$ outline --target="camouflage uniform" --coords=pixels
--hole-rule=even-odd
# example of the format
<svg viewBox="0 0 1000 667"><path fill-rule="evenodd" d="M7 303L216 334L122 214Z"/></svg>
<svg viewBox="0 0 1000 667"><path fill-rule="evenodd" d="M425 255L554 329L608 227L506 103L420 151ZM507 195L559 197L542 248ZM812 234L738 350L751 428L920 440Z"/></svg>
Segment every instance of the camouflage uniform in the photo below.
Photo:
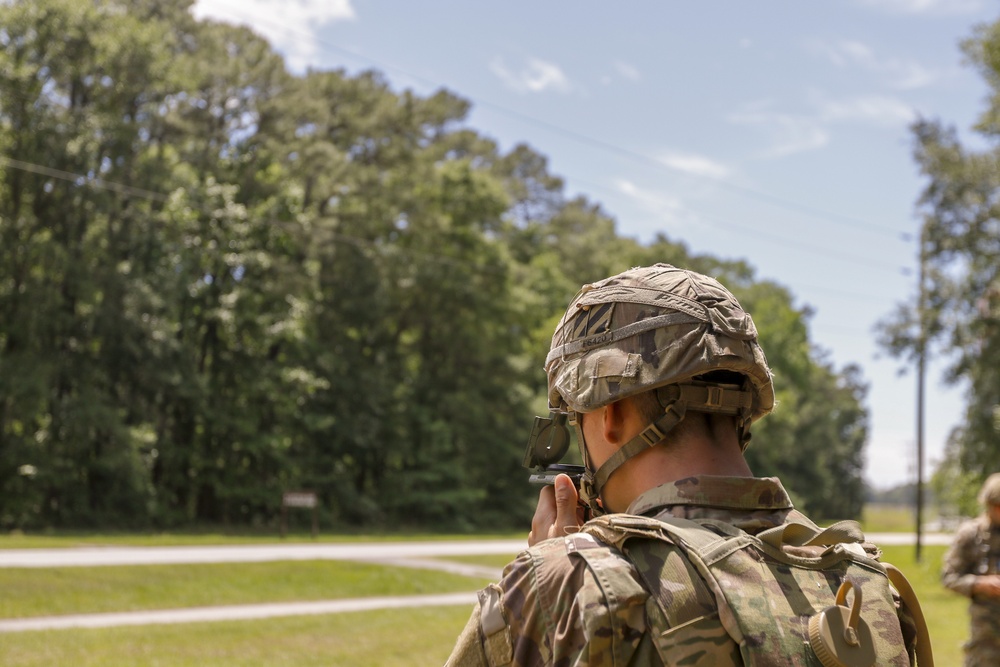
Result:
<svg viewBox="0 0 1000 667"><path fill-rule="evenodd" d="M663 640L654 636L648 617L655 606L646 605L650 596L637 568L625 580L599 581L585 560L586 549L596 546L593 536L583 532L549 540L527 549L505 568L503 579L480 592L479 601L448 662L448 667L508 665L520 667L547 665L587 665L591 667L662 664L653 642ZM636 499L626 514L721 520L753 534L794 520L809 521L793 508L778 479L696 476L651 489ZM656 594L668 609L683 604L691 609L691 623L679 623L672 634L680 664L743 665L738 646L729 636L714 611L717 605L715 599L677 547L665 545L667 554L655 568L660 577ZM907 645L899 635L901 626L892 619L879 619L874 624L884 640L900 647L891 664L908 665L913 640L909 619L902 618ZM815 665L814 659L803 654L784 657L786 665Z"/></svg>
<svg viewBox="0 0 1000 667"><path fill-rule="evenodd" d="M978 575L1000 574L1000 526L993 525L987 516L983 515L962 525L956 533L953 543L945 557L942 572L942 582L948 589L971 598L970 611L970 637L965 646L965 665L969 667L1000 666L1000 599L979 598L972 595L972 587Z"/></svg>
<svg viewBox="0 0 1000 667"><path fill-rule="evenodd" d="M699 475L663 484L639 494L625 513L602 516L601 489L626 461L661 443L690 410L731 418L740 448L750 443L750 425L774 409L775 398L771 375L752 320L728 290L713 278L664 264L633 269L581 288L556 328L546 360L550 411L562 415L582 415L641 393L655 398L663 412L595 469L590 460L581 419L574 419L585 469L580 484L580 498L597 516L576 533L534 544L505 568L503 579L480 592L479 601L448 662L448 666L562 666L617 667L664 664L712 665L775 664L810 667L821 664L812 646L812 621L826 618L826 607L857 583L853 598L865 612L865 641L853 645L876 648L879 665L911 665L914 627L893 598L873 545L859 543L860 530L847 539L789 545L799 551L786 559L785 534L820 531L793 507L777 479ZM853 581L821 567L798 567L806 561L843 564ZM702 546L717 547L709 567ZM779 546L763 542L778 534Z"/></svg>

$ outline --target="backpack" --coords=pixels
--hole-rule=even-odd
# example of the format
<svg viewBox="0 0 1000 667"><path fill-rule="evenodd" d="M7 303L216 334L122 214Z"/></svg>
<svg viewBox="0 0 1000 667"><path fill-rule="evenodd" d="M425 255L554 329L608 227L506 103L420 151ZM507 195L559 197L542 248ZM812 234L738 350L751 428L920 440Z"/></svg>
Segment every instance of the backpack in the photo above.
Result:
<svg viewBox="0 0 1000 667"><path fill-rule="evenodd" d="M628 568L650 594L645 607L650 638L664 665L689 664L801 665L811 667L871 667L875 665L911 666L912 658L906 646L890 582L896 587L916 627L915 651L920 667L934 667L929 638L916 597L901 572L879 561L862 546L864 537L856 521L843 521L822 530L809 521L792 521L753 535L720 520L611 515L595 518L583 526L577 540L590 538L588 548L570 548L584 558L613 606L616 600L615 583L625 581L616 568Z"/></svg>

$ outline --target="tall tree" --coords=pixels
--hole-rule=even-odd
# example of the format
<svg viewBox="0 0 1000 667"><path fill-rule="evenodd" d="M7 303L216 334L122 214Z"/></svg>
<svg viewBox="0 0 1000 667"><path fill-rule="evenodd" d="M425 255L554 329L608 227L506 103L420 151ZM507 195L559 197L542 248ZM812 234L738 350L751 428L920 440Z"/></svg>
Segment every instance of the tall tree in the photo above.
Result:
<svg viewBox="0 0 1000 667"><path fill-rule="evenodd" d="M965 422L955 433L947 454L957 459L947 464L980 479L1000 468L1000 326L1000 145L996 142L1000 132L1000 22L978 27L972 37L963 43L963 50L991 88L990 102L974 128L986 147L972 150L963 145L954 129L946 127L941 121L922 119L913 125L916 160L928 182L917 205L923 217L920 254L925 276L922 301L917 295L911 303L903 304L881 324L882 344L895 356L913 359L926 347L941 351L951 360L946 379L967 387Z"/></svg>
<svg viewBox="0 0 1000 667"><path fill-rule="evenodd" d="M161 78L167 62L162 31L106 4L45 0L1 6L0 142L7 155L0 204L0 252L8 272L0 290L2 369L0 399L0 481L17 485L21 493L8 493L17 516L4 518L18 523L27 511L44 513L66 524L128 515L127 507L143 505L142 460L131 431L138 419L127 385L128 364L134 359L136 329L117 319L127 295L133 249L143 243L143 218L148 211L146 195L136 184L136 161L142 149L143 118L161 101L147 82ZM11 473L14 469L34 471L30 484Z"/></svg>

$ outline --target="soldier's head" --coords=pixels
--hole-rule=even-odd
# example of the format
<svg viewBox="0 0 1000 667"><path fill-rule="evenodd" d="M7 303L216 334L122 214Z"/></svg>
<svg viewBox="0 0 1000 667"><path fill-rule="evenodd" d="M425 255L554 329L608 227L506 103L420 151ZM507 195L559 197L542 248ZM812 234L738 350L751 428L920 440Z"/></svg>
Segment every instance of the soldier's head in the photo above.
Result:
<svg viewBox="0 0 1000 667"><path fill-rule="evenodd" d="M550 410L570 414L577 427L581 448L588 471L580 492L591 506L609 477L628 459L663 440L690 410L731 419L743 449L749 443L751 423L771 411L775 402L770 370L757 340L757 332L750 315L743 310L733 295L714 278L664 264L647 267L635 268L581 288L555 330L546 363ZM632 399L650 422L644 431L620 448L620 453L596 470L590 465L578 416L625 399Z"/></svg>
<svg viewBox="0 0 1000 667"><path fill-rule="evenodd" d="M986 479L981 488L978 497L979 502L987 515L994 524L1000 525L1000 473L993 473Z"/></svg>

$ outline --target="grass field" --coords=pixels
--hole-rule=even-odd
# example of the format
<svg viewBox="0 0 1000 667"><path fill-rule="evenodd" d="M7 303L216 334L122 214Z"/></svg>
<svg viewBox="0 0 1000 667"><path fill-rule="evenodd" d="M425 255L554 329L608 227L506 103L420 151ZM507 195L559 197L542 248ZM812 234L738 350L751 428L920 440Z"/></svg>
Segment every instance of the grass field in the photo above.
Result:
<svg viewBox="0 0 1000 667"><path fill-rule="evenodd" d="M885 546L883 560L893 564L902 570L917 594L928 626L935 655L935 664L944 667L954 667L962 664L961 644L966 639L968 628L968 600L944 588L940 583L940 572L942 559L947 547L941 546L924 546L921 563L914 562L914 548L910 546Z"/></svg>
<svg viewBox="0 0 1000 667"><path fill-rule="evenodd" d="M17 618L34 616L110 612L291 601L305 601L395 595L416 595L476 590L489 582L441 572L383 567L359 563L331 561L288 561L261 563L168 565L78 568L0 568L0 618Z"/></svg>
<svg viewBox="0 0 1000 667"><path fill-rule="evenodd" d="M286 544L291 542L332 543L419 541L437 540L446 541L458 540L511 539L524 538L524 533L471 534L465 533L391 533L367 534L320 534L315 540L307 533L290 534L286 539L272 532L234 535L215 532L193 533L141 533L101 534L62 532L47 534L26 534L15 532L8 534L0 534L0 549L59 548L115 546L144 546L148 547L271 544Z"/></svg>
<svg viewBox="0 0 1000 667"><path fill-rule="evenodd" d="M13 666L127 666L132 667L329 665L406 667L443 664L471 609L461 606L363 612L260 620L79 630L38 631L0 634L0 663ZM475 590L486 582L442 573L332 562L292 562L255 564L31 569L0 570L0 616L8 618L38 615L200 605ZM961 665L961 644L967 632L967 601L941 588L937 577L945 547L925 547L922 563L915 564L913 547L886 547L884 558L902 569L919 595L928 621L938 666ZM510 558L499 556L479 556L454 559L499 568ZM868 530L886 530L882 518L865 517ZM104 536L83 537L87 544L110 543ZM62 546L82 538L74 536L46 546ZM207 543L240 543L222 535ZM122 535L120 543L135 544Z"/></svg>
<svg viewBox="0 0 1000 667"><path fill-rule="evenodd" d="M262 667L294 666L383 667L421 667L443 665L472 608L463 606L429 608L293 617L254 621L111 628L103 629L30 632L0 635L0 660L7 667Z"/></svg>

